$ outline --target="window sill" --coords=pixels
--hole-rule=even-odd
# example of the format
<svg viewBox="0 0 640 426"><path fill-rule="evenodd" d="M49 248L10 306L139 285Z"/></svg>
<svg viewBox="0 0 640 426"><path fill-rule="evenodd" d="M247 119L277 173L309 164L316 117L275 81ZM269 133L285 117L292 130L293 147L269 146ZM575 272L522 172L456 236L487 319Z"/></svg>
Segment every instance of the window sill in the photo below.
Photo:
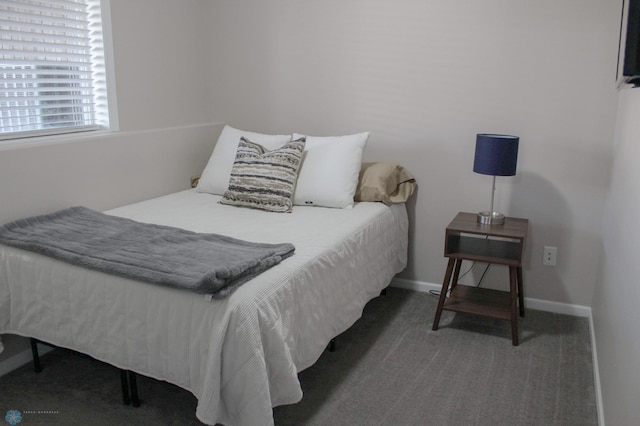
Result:
<svg viewBox="0 0 640 426"><path fill-rule="evenodd" d="M12 139L0 140L0 150L5 150L27 148L60 144L65 143L107 136L114 134L116 131L109 129L100 129L94 130L53 135L47 135L27 137Z"/></svg>

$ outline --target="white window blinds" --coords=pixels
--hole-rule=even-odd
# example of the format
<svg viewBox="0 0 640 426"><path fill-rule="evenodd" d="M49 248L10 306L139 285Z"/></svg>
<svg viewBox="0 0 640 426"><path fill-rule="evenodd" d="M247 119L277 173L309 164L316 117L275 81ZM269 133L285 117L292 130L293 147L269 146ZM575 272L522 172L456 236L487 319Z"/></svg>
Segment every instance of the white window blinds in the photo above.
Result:
<svg viewBox="0 0 640 426"><path fill-rule="evenodd" d="M7 139L41 135L91 130L108 127L108 108L100 4L100 0L0 0L0 139Z"/></svg>

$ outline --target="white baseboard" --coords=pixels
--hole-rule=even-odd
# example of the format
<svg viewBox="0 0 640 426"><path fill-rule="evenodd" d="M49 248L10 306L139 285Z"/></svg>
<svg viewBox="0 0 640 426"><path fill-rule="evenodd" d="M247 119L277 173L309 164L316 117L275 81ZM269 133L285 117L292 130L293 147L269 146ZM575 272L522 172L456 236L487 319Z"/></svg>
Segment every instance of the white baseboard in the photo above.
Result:
<svg viewBox="0 0 640 426"><path fill-rule="evenodd" d="M0 363L0 377L28 363L32 362L32 354L30 349L18 353L8 358ZM39 355L43 355L54 349L49 346L38 344L38 351Z"/></svg>
<svg viewBox="0 0 640 426"><path fill-rule="evenodd" d="M538 299L525 297L525 306L531 309L588 318L591 318L591 308L586 306L578 305L574 305L556 302ZM401 288L422 292L428 292L432 290L440 291L443 284L439 284L396 278L391 281L391 286Z"/></svg>
<svg viewBox="0 0 640 426"><path fill-rule="evenodd" d="M525 306L531 309L588 318L593 359L593 367L595 394L599 425L605 426L602 397L600 383L594 326L591 308L587 306L568 304L531 298L525 298ZM430 283L398 278L394 278L390 286L422 292L428 292L432 290L439 291L443 288L441 284Z"/></svg>
<svg viewBox="0 0 640 426"><path fill-rule="evenodd" d="M592 316L590 312L589 319L589 323L591 339L591 344L593 357L594 373L594 381L596 401L598 418L598 422L600 426L605 426L605 421L603 407L603 402L601 390L601 384L599 372L598 363L596 339L595 332Z"/></svg>

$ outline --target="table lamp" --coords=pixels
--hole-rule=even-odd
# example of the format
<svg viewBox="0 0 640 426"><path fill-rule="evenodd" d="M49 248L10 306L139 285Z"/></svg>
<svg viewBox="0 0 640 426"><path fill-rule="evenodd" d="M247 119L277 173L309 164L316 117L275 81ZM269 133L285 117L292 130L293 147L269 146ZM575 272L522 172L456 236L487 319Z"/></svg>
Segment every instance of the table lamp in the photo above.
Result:
<svg viewBox="0 0 640 426"><path fill-rule="evenodd" d="M491 225L503 225L506 217L502 214L494 211L494 201L496 176L512 176L516 174L516 170L519 139L517 136L494 134L477 134L473 171L477 173L493 176L492 190L491 195L491 210L479 212L477 216L477 220L480 224Z"/></svg>

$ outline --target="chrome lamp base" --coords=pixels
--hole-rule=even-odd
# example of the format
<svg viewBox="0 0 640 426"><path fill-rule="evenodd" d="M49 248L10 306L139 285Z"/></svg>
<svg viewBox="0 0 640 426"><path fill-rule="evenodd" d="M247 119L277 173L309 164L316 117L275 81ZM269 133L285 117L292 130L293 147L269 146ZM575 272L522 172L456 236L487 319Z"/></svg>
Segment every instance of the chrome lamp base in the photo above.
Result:
<svg viewBox="0 0 640 426"><path fill-rule="evenodd" d="M505 216L502 214L494 211L490 212L488 211L484 211L477 214L477 222L484 225L488 225L492 226L497 225L503 225L505 221Z"/></svg>

